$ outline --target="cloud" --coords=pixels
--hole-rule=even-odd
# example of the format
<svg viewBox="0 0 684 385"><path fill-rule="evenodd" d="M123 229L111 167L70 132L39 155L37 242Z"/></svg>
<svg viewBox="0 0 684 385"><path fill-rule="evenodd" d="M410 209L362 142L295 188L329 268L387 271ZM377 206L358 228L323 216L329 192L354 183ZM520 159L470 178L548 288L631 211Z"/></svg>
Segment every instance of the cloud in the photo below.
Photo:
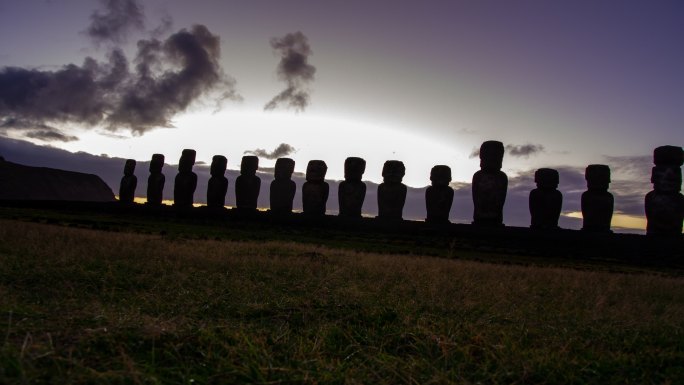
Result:
<svg viewBox="0 0 684 385"><path fill-rule="evenodd" d="M160 24L154 29L150 33L153 38L160 38L170 32L173 27L173 18L169 15L164 15L161 19Z"/></svg>
<svg viewBox="0 0 684 385"><path fill-rule="evenodd" d="M287 83L287 88L282 91L266 104L264 110L272 110L283 104L298 111L303 111L308 106L310 98L309 92L306 87L314 78L316 68L308 63L308 58L312 53L307 37L301 32L290 33L281 38L275 38L271 39L270 43L272 47L281 57L277 70L279 78Z"/></svg>
<svg viewBox="0 0 684 385"><path fill-rule="evenodd" d="M171 119L176 113L184 111L194 102L206 94L216 92L217 101L228 99L236 100L240 98L235 88L235 81L224 73L220 65L220 38L212 34L204 25L194 25L190 31L184 29L170 36L166 41L162 42L156 39L138 41L138 54L135 60L137 64L135 74L129 78L125 86L119 92L119 100L105 121L113 129L127 125L133 132L141 134L154 127L171 127ZM159 71L160 63L177 65L177 70Z"/></svg>
<svg viewBox="0 0 684 385"><path fill-rule="evenodd" d="M514 157L522 157L527 158L532 155L536 155L536 154L544 151L544 146L537 144L528 144L530 143L522 145L517 145L509 144L505 146L505 150L506 150L508 154Z"/></svg>
<svg viewBox="0 0 684 385"><path fill-rule="evenodd" d="M40 140L49 142L52 141L59 141L66 142L75 141L79 140L78 137L73 136L64 134L58 131L42 130L36 130L34 131L30 131L26 134L26 138L27 137Z"/></svg>
<svg viewBox="0 0 684 385"><path fill-rule="evenodd" d="M545 151L544 145L538 144L528 144L530 143L521 145L509 144L505 146L505 150L510 156L515 157L521 157L528 158L528 157ZM473 148L468 158L475 158L479 157L480 152L479 148Z"/></svg>
<svg viewBox="0 0 684 385"><path fill-rule="evenodd" d="M6 135L9 130L20 131L27 137L48 142L55 141L59 141L66 142L79 140L78 137L64 134L63 132L56 128L39 122L35 122L13 118L2 118L0 121L0 134Z"/></svg>
<svg viewBox="0 0 684 385"><path fill-rule="evenodd" d="M240 98L235 89L235 81L224 73L220 65L220 37L211 33L204 25L195 25L189 30L183 29L163 41L156 39L140 40L137 45L137 54L134 61L135 67L132 71L128 60L121 49L113 49L108 55L106 63L87 57L81 66L70 64L53 71L8 67L0 69L0 114L7 120L25 121L44 126L44 131L55 131L53 124L75 123L92 127L101 125L111 131L126 129L140 135L154 128L172 126L171 120L175 114L186 110L192 104L210 96L219 101Z"/></svg>
<svg viewBox="0 0 684 385"><path fill-rule="evenodd" d="M90 16L91 23L87 28L85 32L96 44L107 42L111 42L119 44L124 42L131 30L143 30L145 18L142 5L136 0L101 0L104 10L103 12L95 11Z"/></svg>
<svg viewBox="0 0 684 385"><path fill-rule="evenodd" d="M625 175L640 178L650 178L651 172L653 165L653 159L652 155L645 155L641 156L603 156L606 160L607 164L609 164L612 172L621 175Z"/></svg>
<svg viewBox="0 0 684 385"><path fill-rule="evenodd" d="M282 143L270 153L264 149L257 149L243 152L246 154L250 154L263 158L268 159L275 159L287 156L297 151L296 149L290 145L286 143Z"/></svg>

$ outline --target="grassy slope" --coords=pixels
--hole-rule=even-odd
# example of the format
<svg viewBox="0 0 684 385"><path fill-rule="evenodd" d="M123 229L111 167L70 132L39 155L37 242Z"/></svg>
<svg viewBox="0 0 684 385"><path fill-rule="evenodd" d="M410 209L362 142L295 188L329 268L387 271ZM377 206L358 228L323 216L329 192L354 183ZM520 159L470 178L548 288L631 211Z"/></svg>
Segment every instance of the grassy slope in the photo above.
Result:
<svg viewBox="0 0 684 385"><path fill-rule="evenodd" d="M618 274L545 267L508 266L414 256L368 254L286 242L187 240L179 237L95 231L12 221L0 221L0 331L3 339L0 354L0 383L33 382L190 383L222 382L387 383L474 382L501 383L676 383L684 378L684 279L642 274Z"/></svg>

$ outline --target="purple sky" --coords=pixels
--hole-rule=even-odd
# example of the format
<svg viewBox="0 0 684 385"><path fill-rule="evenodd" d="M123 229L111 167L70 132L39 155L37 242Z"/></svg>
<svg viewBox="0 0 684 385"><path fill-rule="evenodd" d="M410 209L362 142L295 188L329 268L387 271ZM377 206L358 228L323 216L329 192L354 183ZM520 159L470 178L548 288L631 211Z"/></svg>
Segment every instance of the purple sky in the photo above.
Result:
<svg viewBox="0 0 684 385"><path fill-rule="evenodd" d="M342 1L336 2L306 1L115 1L140 5L142 26L127 19L129 28L114 39L95 39L87 33L94 11L106 16L104 1L0 1L0 79L7 78L7 67L53 73L72 63L80 68L88 56L103 64L112 48L119 47L134 71L137 40L155 37L163 42L182 29L199 23L220 40L216 63L242 101L230 98L221 103L217 116L215 99L226 87L207 90L196 84L199 95L164 115L176 129L148 126L141 137L133 135L131 125L104 126L121 104L118 98L101 111L101 122L63 119L10 105L0 89L0 119L4 119L1 135L71 150L146 160L151 152L165 152L170 160L178 155L188 136L216 136L215 131L202 131L209 120L192 120L200 114L225 119L224 135L210 139L224 141L230 167L235 169L242 152L260 148L272 150L283 141L297 149L297 169L302 171L307 160L320 156L336 166L346 156L363 156L373 165L394 155L410 165L420 165L419 176L430 171L421 159L451 165L457 182L469 182L468 176L477 169L477 160L467 157L483 140L496 139L512 146L534 145L528 154L508 153L503 168L511 177L522 176L539 167L583 169L588 163L608 163L614 171L614 194L626 184L639 193L650 189L647 158L655 146L684 144L684 4L680 1L583 0L575 1ZM300 120L305 127L313 117L363 124L348 141L330 138L340 131L311 135L283 132L240 129L241 120L230 120L233 115L269 116L263 105L293 84L309 93L309 104L299 113L282 103L276 110ZM307 58L316 71L311 78L283 77L278 68L280 53L268 42L301 30L313 53ZM411 150L411 135L454 149L453 156L441 151ZM188 143L198 150L198 157L207 161L217 150L200 140ZM378 160L366 149L354 143L372 139L377 147ZM375 138L365 127L380 126L391 134ZM57 136L29 134L54 129L71 142L54 140ZM379 183L379 176L371 167L366 178ZM626 170L627 161L641 160L639 167ZM340 177L341 164L330 169L333 178ZM420 186L421 180L410 179L411 185ZM149 137L159 144L152 149ZM17 117L29 123L16 124ZM161 29L166 19L173 22Z"/></svg>

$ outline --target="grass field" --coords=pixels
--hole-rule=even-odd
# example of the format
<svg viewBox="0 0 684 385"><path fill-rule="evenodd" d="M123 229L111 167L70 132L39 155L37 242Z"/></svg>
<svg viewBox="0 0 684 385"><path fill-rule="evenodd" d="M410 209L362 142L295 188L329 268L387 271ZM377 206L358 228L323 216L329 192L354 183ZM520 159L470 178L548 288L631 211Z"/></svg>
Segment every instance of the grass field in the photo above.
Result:
<svg viewBox="0 0 684 385"><path fill-rule="evenodd" d="M275 241L200 240L157 235L91 230L0 219L0 383L130 383L134 384L247 383L540 383L567 384L682 383L684 379L684 278L649 274L626 274L555 267L529 267L407 255L365 253L316 245Z"/></svg>

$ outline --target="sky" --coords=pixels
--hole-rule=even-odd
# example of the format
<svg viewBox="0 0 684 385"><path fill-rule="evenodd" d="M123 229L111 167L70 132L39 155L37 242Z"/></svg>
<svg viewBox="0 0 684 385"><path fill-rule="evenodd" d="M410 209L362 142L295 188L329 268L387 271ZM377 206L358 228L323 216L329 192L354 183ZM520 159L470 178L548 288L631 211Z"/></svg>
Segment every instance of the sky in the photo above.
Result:
<svg viewBox="0 0 684 385"><path fill-rule="evenodd" d="M427 1L256 1L96 0L0 1L0 136L36 143L29 151L42 151L48 146L63 150L147 161L153 152L166 154L168 164L176 164L183 147L196 149L198 161L209 162L215 153L227 156L230 169L238 169L241 156L248 152L260 155L261 167L273 167L275 155L293 157L297 171L304 171L310 159L326 160L329 180L342 179L344 158L357 155L368 160L364 179L379 184L383 161L396 158L406 164L405 184L418 189L429 184L429 169L438 163L451 166L455 186L466 186L480 166L474 152L484 140L501 140L507 147L503 171L524 191L535 187L530 178L537 167L559 168L566 218L578 217L576 193L584 188L581 173L588 164L598 163L611 165L617 212L643 225L643 194L650 190L651 150L663 144L684 144L684 4L680 1L587 0L569 1L518 0ZM522 213L513 223L529 221ZM48 91L32 92L48 83Z"/></svg>

